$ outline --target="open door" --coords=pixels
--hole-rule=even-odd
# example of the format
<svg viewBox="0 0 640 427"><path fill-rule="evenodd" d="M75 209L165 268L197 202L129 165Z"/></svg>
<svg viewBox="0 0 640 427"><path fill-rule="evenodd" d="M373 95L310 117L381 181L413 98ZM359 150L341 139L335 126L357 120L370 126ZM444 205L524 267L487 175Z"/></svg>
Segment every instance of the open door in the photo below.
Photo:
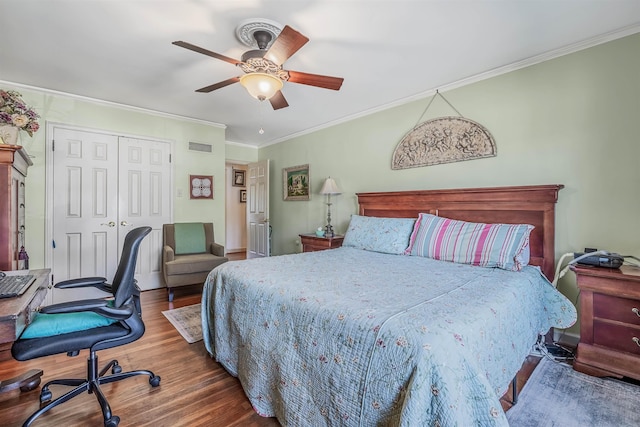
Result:
<svg viewBox="0 0 640 427"><path fill-rule="evenodd" d="M269 203L269 159L254 163L248 164L247 195L247 250L246 255L247 259L252 258L266 257L270 256L270 242Z"/></svg>

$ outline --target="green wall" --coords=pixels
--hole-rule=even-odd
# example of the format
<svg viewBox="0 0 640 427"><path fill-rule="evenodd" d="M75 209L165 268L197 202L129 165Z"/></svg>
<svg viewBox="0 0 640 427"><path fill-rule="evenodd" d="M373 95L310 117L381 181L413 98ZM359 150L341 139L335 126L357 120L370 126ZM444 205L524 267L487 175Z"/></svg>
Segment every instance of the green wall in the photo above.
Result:
<svg viewBox="0 0 640 427"><path fill-rule="evenodd" d="M557 208L556 255L594 247L640 256L640 145L637 130L640 109L640 33L628 37L445 92L444 96L466 117L482 124L494 135L498 157L396 171L390 169L392 153L402 137L420 121L456 113L438 97L425 114L428 98L373 114L257 150L224 141L224 127L41 91L1 84L2 89L16 89L22 93L26 102L40 113L42 129L31 138L23 133L22 142L34 158L27 179L27 244L33 268L44 267L46 121L133 136L173 141L174 221L214 220L217 239L224 239L225 160L245 163L271 158L270 218L273 228L273 251L275 255L300 251L296 236L326 224L326 202L318 193L326 176L334 177L344 194L333 198L333 223L340 234L346 230L350 215L357 212L356 192L543 184L564 184ZM310 163L312 198L306 202L282 201L282 168ZM215 176L215 200L188 200L188 174L210 174ZM187 151L188 141L213 144L213 154L205 156ZM577 294L573 275L568 273L559 288L574 301Z"/></svg>
<svg viewBox="0 0 640 427"><path fill-rule="evenodd" d="M271 159L271 218L273 229L272 249L274 254L298 252L297 235L326 224L326 202L318 193L326 176L334 177L344 194L333 198L332 222L340 234L346 230L350 215L357 212L356 192L546 184L565 184L559 195L556 218L556 256L590 247L640 256L640 141L637 134L640 114L640 33L443 93L449 102L466 117L482 124L493 134L497 147L497 157L395 171L390 169L392 153L403 136L417 124L431 98L410 103L260 149L258 157ZM306 163L310 164L310 175L313 193L309 202L283 201L282 168ZM436 98L421 120L456 114L442 99ZM573 274L567 274L559 287L574 302L577 296Z"/></svg>
<svg viewBox="0 0 640 427"><path fill-rule="evenodd" d="M88 100L42 91L28 89L3 83L0 87L20 91L25 102L40 114L40 129L32 138L22 131L21 143L32 157L34 165L28 169L26 188L26 244L30 257L30 267L35 268L45 267L45 181L46 177L45 162L46 152L47 128L46 123L58 123L121 135L150 139L154 138L171 142L173 147L174 221L214 221L216 237L220 243L224 245L225 201L225 127L137 110L116 105ZM190 200L188 188L189 174L214 175L215 195L214 200ZM213 154L206 154L188 150L189 141L212 144Z"/></svg>

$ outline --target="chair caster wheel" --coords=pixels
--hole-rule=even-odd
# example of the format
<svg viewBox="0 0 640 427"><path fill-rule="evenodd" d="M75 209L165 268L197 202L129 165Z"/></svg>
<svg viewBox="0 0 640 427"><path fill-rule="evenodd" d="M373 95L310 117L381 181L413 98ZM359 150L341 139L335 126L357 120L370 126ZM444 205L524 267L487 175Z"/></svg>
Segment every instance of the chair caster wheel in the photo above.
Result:
<svg viewBox="0 0 640 427"><path fill-rule="evenodd" d="M52 398L52 393L47 389L42 389L40 395L40 403L43 404L51 400Z"/></svg>
<svg viewBox="0 0 640 427"><path fill-rule="evenodd" d="M149 379L149 382L152 387L156 387L159 386L161 378L160 376L154 376Z"/></svg>
<svg viewBox="0 0 640 427"><path fill-rule="evenodd" d="M117 427L120 421L120 418L117 416L113 416L108 420L106 420L104 424L105 426L106 427Z"/></svg>
<svg viewBox="0 0 640 427"><path fill-rule="evenodd" d="M122 369L120 365L116 364L114 364L111 370L112 374L118 374L122 372Z"/></svg>

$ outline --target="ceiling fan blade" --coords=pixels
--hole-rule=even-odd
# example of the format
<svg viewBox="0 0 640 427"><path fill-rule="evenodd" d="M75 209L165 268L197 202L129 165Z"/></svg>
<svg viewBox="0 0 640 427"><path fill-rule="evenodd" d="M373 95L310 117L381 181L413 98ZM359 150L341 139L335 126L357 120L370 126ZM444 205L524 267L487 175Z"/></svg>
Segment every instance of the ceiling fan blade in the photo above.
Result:
<svg viewBox="0 0 640 427"><path fill-rule="evenodd" d="M225 56L203 48L194 45L187 42L181 41L175 41L171 44L181 47L206 55L211 56L211 57L225 61L235 65L241 62L241 61Z"/></svg>
<svg viewBox="0 0 640 427"><path fill-rule="evenodd" d="M204 93L208 93L221 88L240 81L239 77L233 77L231 78L226 80L218 83L201 88L196 90L196 92Z"/></svg>
<svg viewBox="0 0 640 427"><path fill-rule="evenodd" d="M276 110L290 106L289 105L281 91L277 91L275 95L270 98L269 100L274 110Z"/></svg>
<svg viewBox="0 0 640 427"><path fill-rule="evenodd" d="M296 83L314 86L327 89L336 90L340 89L344 79L343 78L312 74L294 71L288 71L289 75L288 82Z"/></svg>
<svg viewBox="0 0 640 427"><path fill-rule="evenodd" d="M299 32L286 25L263 57L273 62L277 65L281 65L310 40Z"/></svg>

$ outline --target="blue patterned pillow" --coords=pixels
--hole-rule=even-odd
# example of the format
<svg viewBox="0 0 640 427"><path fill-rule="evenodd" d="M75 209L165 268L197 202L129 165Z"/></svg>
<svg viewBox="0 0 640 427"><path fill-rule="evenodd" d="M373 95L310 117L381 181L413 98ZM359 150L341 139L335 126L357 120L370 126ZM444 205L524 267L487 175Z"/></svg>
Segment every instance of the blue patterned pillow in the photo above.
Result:
<svg viewBox="0 0 640 427"><path fill-rule="evenodd" d="M491 224L467 222L421 213L416 222L407 254L460 263L486 267L496 267L507 270L518 271L529 263L529 235L534 226L526 224Z"/></svg>
<svg viewBox="0 0 640 427"><path fill-rule="evenodd" d="M402 218L383 218L352 215L342 246L352 247L365 250L391 254L403 254L409 245L409 240L415 223L415 219Z"/></svg>

